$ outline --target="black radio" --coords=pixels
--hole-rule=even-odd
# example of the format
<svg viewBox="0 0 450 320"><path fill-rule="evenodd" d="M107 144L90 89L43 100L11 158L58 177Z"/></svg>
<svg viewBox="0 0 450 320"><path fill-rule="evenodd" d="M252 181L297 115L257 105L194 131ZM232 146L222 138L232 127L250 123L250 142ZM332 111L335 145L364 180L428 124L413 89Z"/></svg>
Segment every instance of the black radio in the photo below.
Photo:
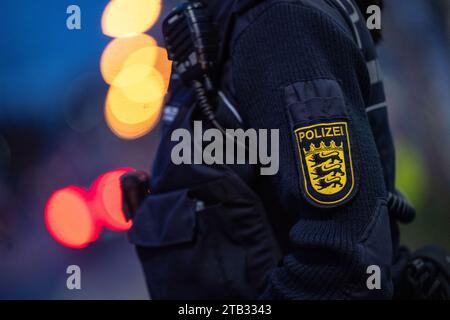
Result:
<svg viewBox="0 0 450 320"><path fill-rule="evenodd" d="M205 117L217 128L225 134L225 131L215 118L214 109L210 102L210 98L217 94L213 84L214 74L214 70L219 54L219 40L216 29L209 17L208 12L204 4L199 1L192 1L182 4L175 8L166 18L163 22L162 30L169 59L173 61L173 66L174 70L179 76L183 84L187 86L192 87L195 91L200 109Z"/></svg>
<svg viewBox="0 0 450 320"><path fill-rule="evenodd" d="M218 58L219 46L216 30L209 17L208 12L203 3L196 1L181 4L173 10L164 20L162 28L169 59L173 61L173 65L174 69L186 85L191 85L193 81L205 81L205 77L209 78L213 72L214 66Z"/></svg>

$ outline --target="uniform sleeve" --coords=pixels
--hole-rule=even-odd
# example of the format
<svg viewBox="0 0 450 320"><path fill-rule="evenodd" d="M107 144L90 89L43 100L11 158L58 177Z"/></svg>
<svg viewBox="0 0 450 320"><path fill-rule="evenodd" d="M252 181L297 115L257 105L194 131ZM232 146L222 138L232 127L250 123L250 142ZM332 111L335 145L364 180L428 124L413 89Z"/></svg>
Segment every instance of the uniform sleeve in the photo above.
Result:
<svg viewBox="0 0 450 320"><path fill-rule="evenodd" d="M275 299L344 299L391 298L392 284L390 273L392 250L385 186L380 162L365 110L365 103L370 93L370 82L364 60L350 33L329 16L313 8L301 4L283 3L274 5L262 12L233 43L231 52L233 79L236 95L245 123L254 128L280 129L280 166L277 175L261 177L261 184L272 192L261 196L279 208L276 219L294 217L295 221L289 233L289 252L270 276L268 288L263 297Z"/></svg>

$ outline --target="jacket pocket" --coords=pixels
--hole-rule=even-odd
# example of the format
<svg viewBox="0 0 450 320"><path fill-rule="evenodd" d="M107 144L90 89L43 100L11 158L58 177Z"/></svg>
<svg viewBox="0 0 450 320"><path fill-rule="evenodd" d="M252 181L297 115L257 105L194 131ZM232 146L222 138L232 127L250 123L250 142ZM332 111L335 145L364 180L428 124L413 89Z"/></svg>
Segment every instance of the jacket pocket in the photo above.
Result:
<svg viewBox="0 0 450 320"><path fill-rule="evenodd" d="M139 246L156 247L168 246L181 244L192 241L194 236L195 220L195 202L187 197L187 191L183 190L170 193L155 195L150 195L145 201L133 220L133 226L129 234L129 238L131 242Z"/></svg>
<svg viewBox="0 0 450 320"><path fill-rule="evenodd" d="M130 241L135 244L143 267L152 299L231 299L254 298L264 289L266 275L277 265L278 252L269 226L266 220L263 208L256 195L246 196L246 192L251 192L241 181L229 176L194 187L163 194L149 195L133 221L133 226L129 233Z"/></svg>

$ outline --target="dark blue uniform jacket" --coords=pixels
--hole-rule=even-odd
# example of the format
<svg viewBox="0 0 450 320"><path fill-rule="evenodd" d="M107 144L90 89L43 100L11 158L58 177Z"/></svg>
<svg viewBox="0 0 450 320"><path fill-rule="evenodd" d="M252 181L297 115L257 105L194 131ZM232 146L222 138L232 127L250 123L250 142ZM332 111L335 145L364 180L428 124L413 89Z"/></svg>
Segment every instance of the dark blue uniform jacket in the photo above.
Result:
<svg viewBox="0 0 450 320"><path fill-rule="evenodd" d="M375 48L363 17L351 0L241 0L236 1L208 0L208 9L219 27L222 44L221 76L219 82L220 95L217 117L226 128L280 129L280 164L278 174L271 176L261 176L257 166L229 166L259 199L280 249L279 255L267 249L255 254L265 257L255 265L270 268L259 293L263 298L286 299L332 299L391 298L393 294L394 268L398 243L398 230L394 217L390 217L387 207L388 192L394 192L394 150L387 117L387 107ZM202 181L202 174L208 170L204 165L201 173L170 165L170 131L184 124L186 118L193 117L193 93L173 80L164 114L163 140L153 168L152 179L153 194L165 197L167 203L185 207L193 205L182 200L184 189ZM151 292L165 286L174 288L187 279L167 279L165 272L171 268L154 270L147 264L150 254L143 249L157 243L169 245L180 242L145 222L146 213L139 212L129 238L138 245ZM190 239L192 235L183 226L196 224L192 218L177 218L175 223L166 221L180 238ZM230 188L221 186L221 194L230 194L230 199L253 197L245 187ZM195 255L183 258L192 260L192 268L202 268L204 275L214 267ZM367 280L373 273L374 267L380 271L380 282L369 290ZM164 211L168 205L158 203L146 203L143 210L152 207ZM272 237L261 233L258 241L266 241ZM337 170L327 174L331 167Z"/></svg>

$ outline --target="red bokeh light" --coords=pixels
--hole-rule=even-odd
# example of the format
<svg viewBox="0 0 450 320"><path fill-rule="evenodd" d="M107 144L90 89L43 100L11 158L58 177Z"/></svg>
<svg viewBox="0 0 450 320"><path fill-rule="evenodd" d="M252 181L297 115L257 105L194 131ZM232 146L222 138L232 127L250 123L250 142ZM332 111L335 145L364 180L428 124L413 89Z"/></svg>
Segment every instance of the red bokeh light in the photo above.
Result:
<svg viewBox="0 0 450 320"><path fill-rule="evenodd" d="M102 222L109 229L117 231L125 231L130 229L132 222L130 221L126 222L122 207L122 194L120 186L120 177L127 172L134 171L134 169L128 168L123 168L108 172L100 176L94 183L90 191L91 206L91 210L98 220Z"/></svg>
<svg viewBox="0 0 450 320"><path fill-rule="evenodd" d="M57 191L49 198L45 210L45 221L47 228L54 239L66 246L74 248L82 248L97 239L101 231L101 227L97 222L91 213L88 201L88 195L87 191L79 187L71 186Z"/></svg>

